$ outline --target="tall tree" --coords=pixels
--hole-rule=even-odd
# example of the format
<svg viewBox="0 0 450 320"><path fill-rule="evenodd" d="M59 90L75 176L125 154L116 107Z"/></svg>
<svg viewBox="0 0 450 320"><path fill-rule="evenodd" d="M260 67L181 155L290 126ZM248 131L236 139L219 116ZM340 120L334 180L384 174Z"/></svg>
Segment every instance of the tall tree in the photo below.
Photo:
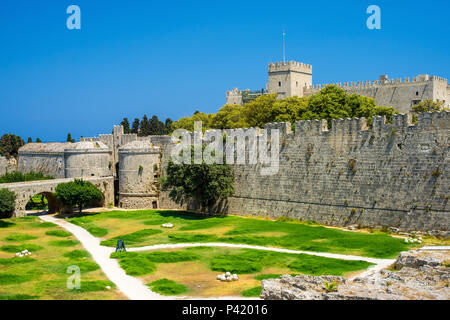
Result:
<svg viewBox="0 0 450 320"><path fill-rule="evenodd" d="M122 121L121 124L122 125L124 129L124 133L127 134L131 133L130 124L128 118L125 117Z"/></svg>
<svg viewBox="0 0 450 320"><path fill-rule="evenodd" d="M72 138L70 133L68 133L67 138L67 142L72 142L72 143L76 141Z"/></svg>
<svg viewBox="0 0 450 320"><path fill-rule="evenodd" d="M163 135L164 133L164 123L160 121L156 115L153 115L149 122L149 135Z"/></svg>
<svg viewBox="0 0 450 320"><path fill-rule="evenodd" d="M0 139L0 154L6 157L17 157L19 148L24 145L24 142L21 137L13 134L4 134Z"/></svg>
<svg viewBox="0 0 450 320"><path fill-rule="evenodd" d="M173 129L172 128L173 121L169 118L168 117L165 121L164 130L164 134L168 135L171 134Z"/></svg>
<svg viewBox="0 0 450 320"><path fill-rule="evenodd" d="M28 137L27 143L32 143L33 142L31 137Z"/></svg>
<svg viewBox="0 0 450 320"><path fill-rule="evenodd" d="M146 114L145 116L144 114L142 121L141 119L140 128L140 132L137 134L140 136L148 136L150 134L149 121Z"/></svg>
<svg viewBox="0 0 450 320"><path fill-rule="evenodd" d="M37 138L36 139L36 143L42 143L42 141L39 137Z"/></svg>
<svg viewBox="0 0 450 320"><path fill-rule="evenodd" d="M140 121L138 118L135 118L132 125L131 132L132 133L137 134L139 133Z"/></svg>

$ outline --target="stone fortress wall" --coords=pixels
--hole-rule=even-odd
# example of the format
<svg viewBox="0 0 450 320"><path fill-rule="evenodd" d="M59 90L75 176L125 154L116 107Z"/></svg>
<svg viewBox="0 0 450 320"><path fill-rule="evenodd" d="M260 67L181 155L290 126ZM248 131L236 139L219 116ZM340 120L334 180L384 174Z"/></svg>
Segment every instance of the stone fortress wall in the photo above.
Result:
<svg viewBox="0 0 450 320"><path fill-rule="evenodd" d="M12 172L17 170L17 162L15 158L11 157L12 158L8 158L1 156L0 157L0 175L3 175L8 172Z"/></svg>
<svg viewBox="0 0 450 320"><path fill-rule="evenodd" d="M366 126L366 119L337 119L332 122L332 127L328 130L326 121L300 121L295 123L295 132L291 132L291 123L279 123L267 124L265 128L277 128L281 131L280 141L279 170L276 175L260 175L260 165L234 165L235 183L235 193L218 211L241 215L252 215L276 218L283 216L301 220L312 220L328 225L342 226L356 224L364 226L390 226L408 230L448 230L450 219L448 202L449 176L449 145L450 113L445 112L420 114L418 124L412 125L410 115L395 115L392 124L386 124L385 117L375 117L371 129ZM167 193L160 192L159 206L166 208L180 208L168 198ZM191 203L183 208L195 209L196 205ZM166 164L163 160L163 172Z"/></svg>
<svg viewBox="0 0 450 320"><path fill-rule="evenodd" d="M217 211L231 214L265 216L273 218L284 216L301 220L312 220L329 225L393 226L408 230L448 230L449 222L448 192L449 186L449 112L419 114L418 124L413 125L409 114L394 115L392 124L387 124L384 117L374 117L372 127L368 127L364 118L333 120L329 130L326 121L297 121L294 133L290 123L274 123L266 125L266 129L280 129L279 171L274 175L260 175L261 164L233 165L235 177L235 195L227 200ZM125 208L182 208L170 200L166 192L159 192L158 179L165 171L171 152L177 141L168 136L153 136L141 137L124 134L122 126L114 126L113 134L84 139L80 142L71 144L26 144L19 152L19 171L40 169L50 174L91 176L114 176L119 199L118 206ZM81 157L74 158L72 164L65 161L76 149L84 151ZM195 203L189 203L188 209L198 209ZM226 130L229 135L234 130ZM244 131L248 129L234 129Z"/></svg>
<svg viewBox="0 0 450 320"><path fill-rule="evenodd" d="M382 75L378 80L372 81L364 81L337 83L334 84L344 89L349 95L354 93L374 99L377 105L390 107L391 106L402 113L406 113L410 112L412 106L426 99L431 99L435 101L444 101L444 107L450 107L450 87L447 79L435 76L423 75L419 75L413 78L395 79L388 79L388 75ZM313 95L329 84L321 84L313 85L312 76L312 66L307 64L294 61L286 61L288 62L270 63L268 67L268 76L267 93L277 93L280 99L293 96L306 97ZM226 104L243 104L243 91L236 88L226 92Z"/></svg>

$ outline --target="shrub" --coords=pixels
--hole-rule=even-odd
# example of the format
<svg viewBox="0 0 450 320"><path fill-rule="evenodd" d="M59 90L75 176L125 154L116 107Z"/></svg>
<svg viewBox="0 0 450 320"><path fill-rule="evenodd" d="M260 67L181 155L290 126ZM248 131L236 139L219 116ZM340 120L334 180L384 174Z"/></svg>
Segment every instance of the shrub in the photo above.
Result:
<svg viewBox="0 0 450 320"><path fill-rule="evenodd" d="M63 256L68 258L76 260L84 258L89 258L90 256L89 252L82 250L77 249L72 251L64 253Z"/></svg>
<svg viewBox="0 0 450 320"><path fill-rule="evenodd" d="M7 189L0 189L0 218L7 218L11 216L14 211L15 207L15 203L16 197L15 193Z"/></svg>
<svg viewBox="0 0 450 320"><path fill-rule="evenodd" d="M181 284L175 282L175 281L164 278L147 284L153 291L159 293L163 295L175 295L183 293L187 291L187 287Z"/></svg>
<svg viewBox="0 0 450 320"><path fill-rule="evenodd" d="M53 177L43 174L45 173L40 172L36 172L32 171L28 173L24 173L16 171L13 172L8 173L4 173L6 174L0 176L0 183L10 183L21 182L32 181L49 180L54 179Z"/></svg>
<svg viewBox="0 0 450 320"><path fill-rule="evenodd" d="M3 239L6 241L13 242L17 242L30 240L37 239L37 236L26 234L12 234Z"/></svg>
<svg viewBox="0 0 450 320"><path fill-rule="evenodd" d="M78 206L80 215L81 214L83 207L87 205L92 201L102 201L103 196L100 190L90 182L76 179L73 181L59 184L55 190L55 196L64 206L69 207Z"/></svg>
<svg viewBox="0 0 450 320"><path fill-rule="evenodd" d="M337 283L338 282L334 281L330 283L327 282L323 282L324 285L327 292L336 292L338 288Z"/></svg>
<svg viewBox="0 0 450 320"><path fill-rule="evenodd" d="M51 236L62 237L67 237L71 236L71 233L63 230L50 230L52 231L48 231L44 234Z"/></svg>

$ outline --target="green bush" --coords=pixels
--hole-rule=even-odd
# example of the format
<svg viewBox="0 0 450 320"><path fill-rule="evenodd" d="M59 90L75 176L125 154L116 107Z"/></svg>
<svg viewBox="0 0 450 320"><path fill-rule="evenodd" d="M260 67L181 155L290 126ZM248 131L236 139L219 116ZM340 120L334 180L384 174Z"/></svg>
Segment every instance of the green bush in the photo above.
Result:
<svg viewBox="0 0 450 320"><path fill-rule="evenodd" d="M72 208L74 206L78 206L80 215L83 208L93 201L102 201L103 196L100 190L90 182L76 179L73 181L59 184L55 190L55 196L64 206Z"/></svg>
<svg viewBox="0 0 450 320"><path fill-rule="evenodd" d="M71 247L79 244L80 242L76 240L60 240L58 241L50 241L49 244L53 246L62 247Z"/></svg>
<svg viewBox="0 0 450 320"><path fill-rule="evenodd" d="M64 253L63 256L68 258L76 260L85 258L89 258L90 256L89 252L82 250L77 249L72 251Z"/></svg>
<svg viewBox="0 0 450 320"><path fill-rule="evenodd" d="M5 238L4 239L5 241L12 242L17 242L31 240L37 239L38 237L33 235L25 234L11 234Z"/></svg>
<svg viewBox="0 0 450 320"><path fill-rule="evenodd" d="M53 177L43 174L45 173L39 172L34 172L32 171L28 173L24 173L16 171L14 171L0 176L0 183L10 183L21 182L32 181L49 180L54 179Z"/></svg>
<svg viewBox="0 0 450 320"><path fill-rule="evenodd" d="M159 293L163 295L175 295L183 293L187 291L187 287L181 284L175 282L175 281L164 278L147 284L152 290L153 291Z"/></svg>
<svg viewBox="0 0 450 320"><path fill-rule="evenodd" d="M135 276L139 276L149 274L156 270L156 265L141 255L132 256L123 258L119 261L120 266L128 275Z"/></svg>
<svg viewBox="0 0 450 320"><path fill-rule="evenodd" d="M15 207L15 203L16 197L15 193L7 189L0 189L0 218L7 218L11 216L14 211Z"/></svg>
<svg viewBox="0 0 450 320"><path fill-rule="evenodd" d="M63 230L53 230L45 232L46 235L60 237L67 237L71 236L71 233Z"/></svg>
<svg viewBox="0 0 450 320"><path fill-rule="evenodd" d="M30 251L31 252L37 251L43 249L43 247L33 244L22 244L20 245L5 245L1 247L0 246L0 250L5 252L12 253L16 253L20 251L26 250L26 249Z"/></svg>

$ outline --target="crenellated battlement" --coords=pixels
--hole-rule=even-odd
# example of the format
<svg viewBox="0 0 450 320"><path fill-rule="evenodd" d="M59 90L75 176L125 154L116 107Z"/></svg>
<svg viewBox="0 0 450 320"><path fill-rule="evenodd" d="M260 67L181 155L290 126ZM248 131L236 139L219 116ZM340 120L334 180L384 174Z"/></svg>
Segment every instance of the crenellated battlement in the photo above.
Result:
<svg viewBox="0 0 450 320"><path fill-rule="evenodd" d="M442 83L448 83L447 79L435 76L423 75L419 75L410 79L409 77L392 79L388 79L387 76L381 76L380 79L376 80L359 81L343 82L323 84L310 85L303 88L307 92L315 92L320 90L330 85L334 85L346 89L362 89L383 87L390 86L397 86L424 83L432 81L436 81Z"/></svg>
<svg viewBox="0 0 450 320"><path fill-rule="evenodd" d="M286 62L281 62L269 63L268 67L268 71L269 73L276 72L291 71L295 71L305 73L312 74L312 65L294 61L288 61Z"/></svg>
<svg viewBox="0 0 450 320"><path fill-rule="evenodd" d="M281 122L267 123L263 129L257 128L242 128L218 130L219 129L211 129L200 135L201 140L208 136L210 137L220 133L228 135L240 135L238 134L248 135L249 130L254 130L257 136L263 135L265 130L270 134L270 130L277 129L280 131L280 137L288 136L294 133L295 137L308 136L316 136L325 134L338 136L343 135L355 135L361 132L370 132L379 133L396 131L401 132L408 130L450 129L450 111L432 112L418 114L418 124L412 124L412 114L399 114L393 115L392 123L386 123L386 116L376 116L372 117L372 127L368 126L366 117L357 118L331 119L331 129L328 129L328 125L327 120L303 120L295 122L295 130L292 130L292 124L289 122ZM193 139L196 132L185 132Z"/></svg>

